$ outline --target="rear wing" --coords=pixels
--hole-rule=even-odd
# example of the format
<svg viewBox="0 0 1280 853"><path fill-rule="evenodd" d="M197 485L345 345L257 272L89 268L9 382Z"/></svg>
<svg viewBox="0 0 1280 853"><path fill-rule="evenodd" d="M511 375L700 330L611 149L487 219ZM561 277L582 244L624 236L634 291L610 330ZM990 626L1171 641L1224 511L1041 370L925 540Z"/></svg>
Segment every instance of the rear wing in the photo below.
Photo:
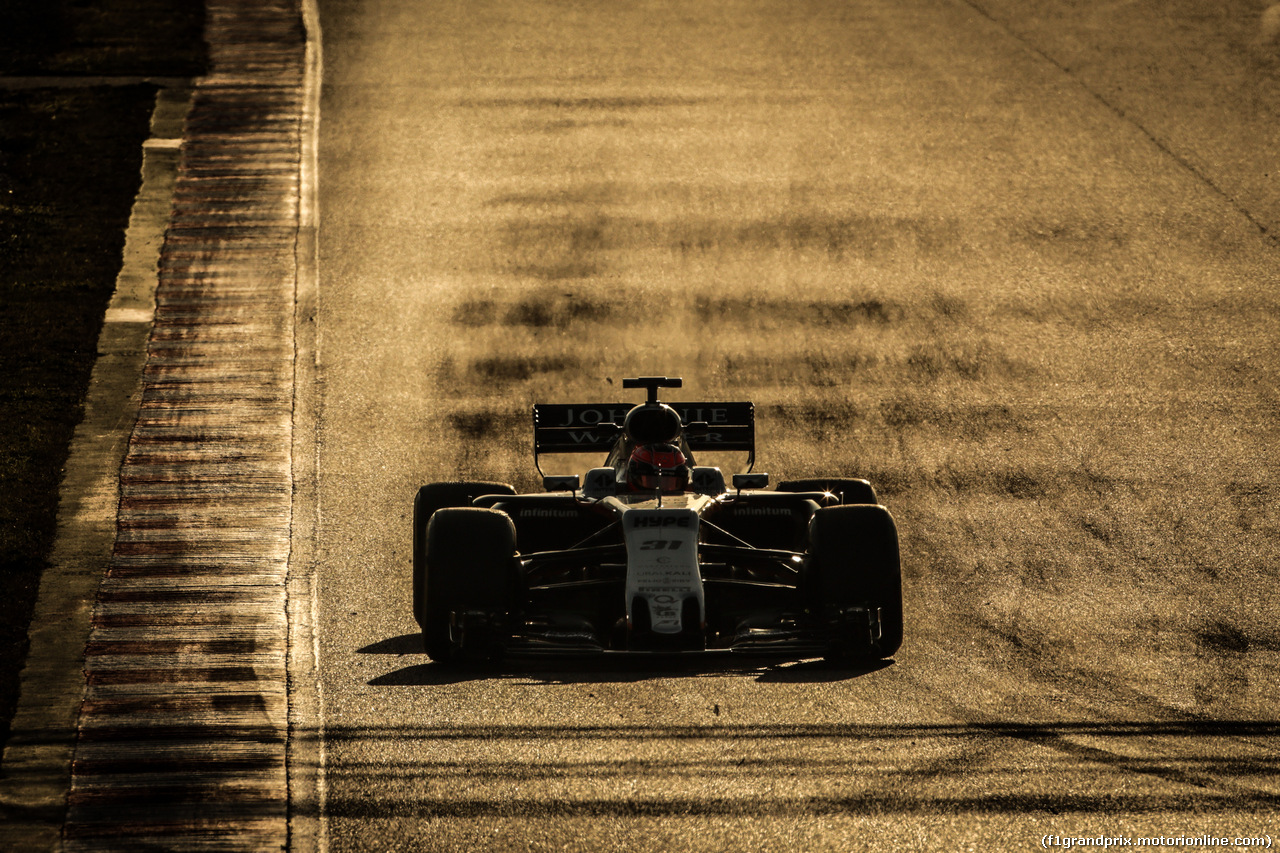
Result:
<svg viewBox="0 0 1280 853"><path fill-rule="evenodd" d="M608 452L619 436L621 425L634 404L536 404L533 409L535 467L539 454ZM678 413L686 428L693 424L706 424L706 429L686 430L683 437L691 451L739 451L748 453L747 471L754 465L754 404L749 402L665 402Z"/></svg>

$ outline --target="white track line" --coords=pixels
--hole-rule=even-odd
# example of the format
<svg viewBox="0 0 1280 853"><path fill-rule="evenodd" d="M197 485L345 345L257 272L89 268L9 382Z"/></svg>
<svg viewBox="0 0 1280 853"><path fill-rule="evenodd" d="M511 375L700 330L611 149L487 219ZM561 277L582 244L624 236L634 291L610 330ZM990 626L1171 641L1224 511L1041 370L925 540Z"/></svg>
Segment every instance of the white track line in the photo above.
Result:
<svg viewBox="0 0 1280 853"><path fill-rule="evenodd" d="M316 417L313 392L320 356L318 322L318 144L322 72L322 41L317 0L301 0L306 43L300 168L295 331L295 359L293 451L294 502L288 589L289 740L287 753L289 794L289 849L295 853L324 853L328 848L325 771L324 707L319 670L318 605L315 562L318 513Z"/></svg>

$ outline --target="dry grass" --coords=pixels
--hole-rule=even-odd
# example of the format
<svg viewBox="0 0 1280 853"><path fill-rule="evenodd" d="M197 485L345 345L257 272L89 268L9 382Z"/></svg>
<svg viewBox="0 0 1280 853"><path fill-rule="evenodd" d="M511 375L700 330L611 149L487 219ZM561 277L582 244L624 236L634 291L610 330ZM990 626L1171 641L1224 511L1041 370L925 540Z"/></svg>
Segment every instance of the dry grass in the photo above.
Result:
<svg viewBox="0 0 1280 853"><path fill-rule="evenodd" d="M95 343L119 267L124 230L140 177L141 149L156 94L148 85L95 88L14 89L0 92L0 413L0 572L7 592L0 608L0 741L6 738L27 646L27 627L55 531L59 481L96 353ZM170 0L87 4L63 0L0 3L0 73L13 76L66 74L187 76L200 73L204 63L203 5Z"/></svg>

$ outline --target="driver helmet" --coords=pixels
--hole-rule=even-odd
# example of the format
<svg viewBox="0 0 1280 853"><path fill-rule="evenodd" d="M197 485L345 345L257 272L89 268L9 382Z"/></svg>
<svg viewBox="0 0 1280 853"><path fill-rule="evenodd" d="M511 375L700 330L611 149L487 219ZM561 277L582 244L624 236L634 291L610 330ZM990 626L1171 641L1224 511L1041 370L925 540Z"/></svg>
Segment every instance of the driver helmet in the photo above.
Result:
<svg viewBox="0 0 1280 853"><path fill-rule="evenodd" d="M689 482L690 472L685 455L675 445L667 443L639 445L632 453L628 462L627 473L628 485L635 491L659 491L669 493L684 491Z"/></svg>

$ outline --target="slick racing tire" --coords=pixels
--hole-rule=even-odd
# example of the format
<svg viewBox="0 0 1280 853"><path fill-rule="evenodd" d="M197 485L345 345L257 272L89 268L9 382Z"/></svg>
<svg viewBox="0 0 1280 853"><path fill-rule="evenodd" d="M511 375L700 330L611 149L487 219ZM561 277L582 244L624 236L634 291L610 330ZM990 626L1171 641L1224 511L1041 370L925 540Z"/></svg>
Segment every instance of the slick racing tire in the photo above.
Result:
<svg viewBox="0 0 1280 853"><path fill-rule="evenodd" d="M874 505L879 503L876 493L870 482L864 479L834 478L812 478L799 480L783 481L777 485L776 490L783 492L802 492L823 491L831 493L836 498L822 505L828 506L870 504Z"/></svg>
<svg viewBox="0 0 1280 853"><path fill-rule="evenodd" d="M837 621L828 658L836 660L887 658L899 651L903 637L903 609L899 543L895 522L886 508L874 505L853 505L822 508L815 513L809 528L810 561L807 579L811 607L826 618L847 608L876 607L880 609L881 638L871 647L864 637L840 634L841 622Z"/></svg>
<svg viewBox="0 0 1280 853"><path fill-rule="evenodd" d="M425 561L426 529L431 516L439 509L450 507L469 507L477 497L490 494L515 495L514 489L508 484L492 482L439 482L422 486L416 494L414 503L412 548L413 564L413 610L415 621L422 627L424 619L421 603L423 597L422 582L426 572Z"/></svg>
<svg viewBox="0 0 1280 853"><path fill-rule="evenodd" d="M456 648L450 638L450 615L455 612L473 611L502 617L511 608L515 573L515 528L509 516L495 509L469 508L443 508L433 515L426 529L425 571L421 584L420 606L425 618L422 624L425 650L434 661L446 663L466 658L487 659L498 656L498 648L489 642L489 637L465 637L463 649Z"/></svg>

